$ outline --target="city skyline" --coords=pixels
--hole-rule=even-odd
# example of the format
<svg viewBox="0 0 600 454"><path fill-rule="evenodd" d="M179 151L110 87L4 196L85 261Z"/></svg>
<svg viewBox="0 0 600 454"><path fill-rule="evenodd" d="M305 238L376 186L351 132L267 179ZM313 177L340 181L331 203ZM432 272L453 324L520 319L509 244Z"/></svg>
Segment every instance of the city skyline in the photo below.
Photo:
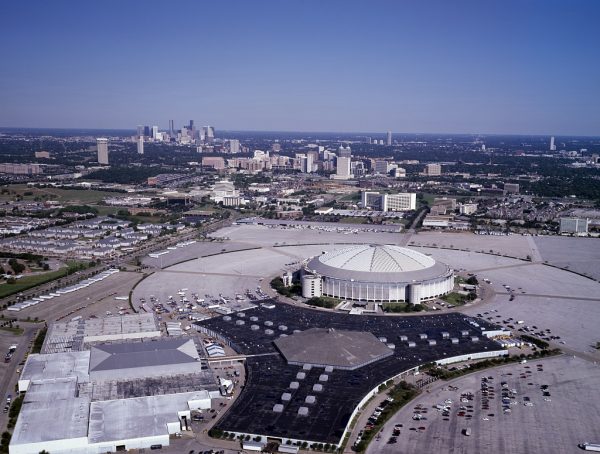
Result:
<svg viewBox="0 0 600 454"><path fill-rule="evenodd" d="M33 9L19 4L6 4L7 14L14 18L0 33L7 47L0 80L0 127L28 127L124 129L162 117L181 125L193 117L227 130L319 131L408 131L422 133L459 133L557 135L599 135L600 109L595 101L600 98L600 65L594 57L600 32L594 25L600 14L600 4L584 0L571 4L555 1L485 3L466 1L450 4L438 1L420 3L376 2L280 3L268 1L209 4L175 2L174 10L187 12L183 17L205 19L200 27L190 19L175 19L157 2L119 4L107 2L82 5L72 1L55 2L51 6L40 2ZM90 19L105 26L90 28Z"/></svg>

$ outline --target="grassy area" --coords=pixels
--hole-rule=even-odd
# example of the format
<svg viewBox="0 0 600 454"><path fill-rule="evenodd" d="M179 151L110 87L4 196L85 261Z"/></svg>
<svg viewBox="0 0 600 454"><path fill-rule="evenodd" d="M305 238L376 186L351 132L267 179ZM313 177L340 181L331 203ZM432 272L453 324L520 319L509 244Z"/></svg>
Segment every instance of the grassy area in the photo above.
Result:
<svg viewBox="0 0 600 454"><path fill-rule="evenodd" d="M273 279L270 283L271 287L275 290L280 294L287 297L300 296L302 293L302 285L298 282L293 282L291 287L284 287L283 281L281 277L278 277Z"/></svg>
<svg viewBox="0 0 600 454"><path fill-rule="evenodd" d="M477 296L473 292L466 295L461 294L456 292L452 292L439 298L451 305L458 306L463 305L468 302L473 300ZM469 295L475 295L474 297Z"/></svg>
<svg viewBox="0 0 600 454"><path fill-rule="evenodd" d="M11 333L14 335L18 336L22 335L24 331L22 328L10 327L0 327L0 330L6 331Z"/></svg>
<svg viewBox="0 0 600 454"><path fill-rule="evenodd" d="M361 200L361 196L360 192L353 192L353 193L342 195L344 196L339 197L339 201L346 202L357 202Z"/></svg>
<svg viewBox="0 0 600 454"><path fill-rule="evenodd" d="M432 207L434 198L439 197L441 196L435 194L429 193L422 193L423 196L422 199L418 199L417 202L422 205L426 204Z"/></svg>
<svg viewBox="0 0 600 454"><path fill-rule="evenodd" d="M38 333L34 341L31 351L31 353L40 353L47 333L47 328L43 327Z"/></svg>
<svg viewBox="0 0 600 454"><path fill-rule="evenodd" d="M71 262L67 266L55 271L53 271L46 273L27 276L15 281L14 283L10 283L6 282L0 285L0 298L15 294L37 286L66 276L85 267L85 265L77 262Z"/></svg>
<svg viewBox="0 0 600 454"><path fill-rule="evenodd" d="M13 400L8 413L9 419L7 426L7 428L12 429L15 425L22 406L23 401L24 397L24 394L21 394Z"/></svg>
<svg viewBox="0 0 600 454"><path fill-rule="evenodd" d="M521 339L526 342L533 344L542 349L545 349L549 347L549 343L545 341L529 335L523 334L522 336L521 334Z"/></svg>
<svg viewBox="0 0 600 454"><path fill-rule="evenodd" d="M340 300L334 298L326 297L314 297L307 300L305 304L317 307L331 308L335 308L340 302Z"/></svg>
<svg viewBox="0 0 600 454"><path fill-rule="evenodd" d="M401 303L383 303L382 306L383 311L387 313L400 313L415 312L419 312L427 309L423 305L419 304Z"/></svg>
<svg viewBox="0 0 600 454"><path fill-rule="evenodd" d="M553 350L546 350L538 351L528 355L522 354L518 356L507 356L488 359L471 364L466 367L461 369L455 368L454 370L450 370L446 367L437 366L432 363L422 366L421 370L431 376L444 380L450 380L470 373L479 370L485 369L504 364L519 362L525 359L536 359L547 356L555 355L561 353L561 351L557 349Z"/></svg>
<svg viewBox="0 0 600 454"><path fill-rule="evenodd" d="M12 200L17 195L21 196L24 200L33 200L37 198L49 200L57 200L61 202L69 202L69 204L76 204L80 203L85 204L96 203L102 200L106 197L113 197L121 194L114 192L91 190L60 189L56 188L40 188L28 187L20 184L18 185L11 185L6 188L10 191L8 194L0 194L0 200Z"/></svg>

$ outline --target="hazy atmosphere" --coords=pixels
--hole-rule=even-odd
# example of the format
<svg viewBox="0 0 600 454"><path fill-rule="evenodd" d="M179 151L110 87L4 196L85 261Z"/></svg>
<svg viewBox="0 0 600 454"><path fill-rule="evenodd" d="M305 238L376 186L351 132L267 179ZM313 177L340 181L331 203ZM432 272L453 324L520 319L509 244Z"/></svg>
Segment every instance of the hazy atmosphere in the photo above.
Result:
<svg viewBox="0 0 600 454"><path fill-rule="evenodd" d="M600 3L590 0L560 1L372 1L313 1L291 2L269 1L85 2L64 1L4 2L0 38L4 44L0 73L0 127L130 128L136 124L157 122L163 129L172 117L178 125L192 117L231 130L346 131L535 134L594 135L600 133L600 61L598 57Z"/></svg>

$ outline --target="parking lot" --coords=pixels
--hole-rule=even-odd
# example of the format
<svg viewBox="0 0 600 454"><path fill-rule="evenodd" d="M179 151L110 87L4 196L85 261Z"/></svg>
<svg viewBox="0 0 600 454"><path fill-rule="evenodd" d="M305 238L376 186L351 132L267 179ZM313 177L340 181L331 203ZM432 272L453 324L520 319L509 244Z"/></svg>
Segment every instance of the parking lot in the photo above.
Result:
<svg viewBox="0 0 600 454"><path fill-rule="evenodd" d="M527 452L535 453L540 452L573 453L581 452L577 444L586 441L595 442L599 437L600 395L596 392L600 384L600 369L598 365L568 355L523 364L511 365L480 372L447 382L436 382L428 393L423 394L397 413L386 425L379 438L374 440L368 450L370 454L408 452L444 452L463 453L498 452L519 454ZM398 430L394 442L390 442L396 425Z"/></svg>
<svg viewBox="0 0 600 454"><path fill-rule="evenodd" d="M582 255L582 260L589 260L598 252L586 238L548 238L515 236L488 236L459 233L455 234L431 232L413 235L410 240L420 244L470 247L470 252L430 247L415 247L418 251L428 254L458 270L476 273L480 280L487 278L491 281L490 287L498 294L484 302L485 310L497 310L502 317L523 320L525 325L549 329L570 348L600 356L593 347L600 339L596 326L600 319L600 283L567 271L532 262L479 252L493 250L521 257L542 255L552 260L558 259L561 246L564 260L571 256L568 248L580 249L587 246L592 251ZM252 225L239 225L220 230L216 235L230 239L221 244L211 244L211 248L239 250L242 243L245 248L256 247L260 249L224 253L188 261L156 273L141 282L134 292L134 303L152 294L162 301L183 287L202 296L208 294L218 297L219 293L232 298L248 289L255 291L263 279L267 279L284 271L298 269L302 260L325 251L343 247L350 242L400 243L404 237L401 233L375 232L364 232L355 235L331 231L330 225L318 230L300 226L276 228ZM472 316L484 311L479 304L465 306L460 310ZM309 245L297 243L323 243ZM539 244L539 251L532 247Z"/></svg>
<svg viewBox="0 0 600 454"><path fill-rule="evenodd" d="M223 430L319 441L325 443L337 443L354 409L366 393L389 378L418 365L441 358L500 349L499 345L480 335L473 341L470 336L478 334L475 328L460 313L425 316L403 317L357 316L297 307L275 302L272 307L264 306L233 315L197 322L201 328L226 338L237 352L249 355L260 355L246 358L248 378L241 396L218 425ZM280 336L316 327L355 331L368 331L386 342L394 344L394 354L365 367L352 370L334 370L328 374L323 389L317 391L317 405L310 405L309 419L298 414L308 396L315 392L313 387L321 381L323 367L317 367L304 371L301 366L289 364L277 351L271 340ZM279 413L272 410L274 405L280 403L283 392L290 393L290 400ZM297 379L299 371L305 373L298 389L290 390L290 384ZM491 328L485 322L481 322L481 328ZM456 343L451 341L452 336L458 339ZM415 342L410 347L407 341Z"/></svg>
<svg viewBox="0 0 600 454"><path fill-rule="evenodd" d="M8 312L8 316L17 315L20 319L29 317L33 320L36 316L39 320L53 321L68 315L81 315L87 317L91 315L102 316L107 311L114 311L116 305L115 296L128 296L131 289L142 276L138 273L126 272L119 272L103 280L71 293L65 294L26 309L14 314ZM119 305L129 307L128 301L119 301Z"/></svg>

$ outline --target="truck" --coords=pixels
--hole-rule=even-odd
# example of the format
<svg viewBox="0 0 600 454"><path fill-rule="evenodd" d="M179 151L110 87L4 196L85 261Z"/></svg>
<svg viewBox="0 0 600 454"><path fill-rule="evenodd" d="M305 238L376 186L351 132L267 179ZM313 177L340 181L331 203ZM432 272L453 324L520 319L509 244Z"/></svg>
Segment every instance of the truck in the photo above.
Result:
<svg viewBox="0 0 600 454"><path fill-rule="evenodd" d="M17 348L17 345L11 345L8 350L11 354L15 352Z"/></svg>
<svg viewBox="0 0 600 454"><path fill-rule="evenodd" d="M594 443L584 442L577 445L582 449L588 451L600 452L600 444Z"/></svg>
<svg viewBox="0 0 600 454"><path fill-rule="evenodd" d="M472 432L470 426L469 428L466 428L463 430L463 434L466 436L470 436Z"/></svg>

